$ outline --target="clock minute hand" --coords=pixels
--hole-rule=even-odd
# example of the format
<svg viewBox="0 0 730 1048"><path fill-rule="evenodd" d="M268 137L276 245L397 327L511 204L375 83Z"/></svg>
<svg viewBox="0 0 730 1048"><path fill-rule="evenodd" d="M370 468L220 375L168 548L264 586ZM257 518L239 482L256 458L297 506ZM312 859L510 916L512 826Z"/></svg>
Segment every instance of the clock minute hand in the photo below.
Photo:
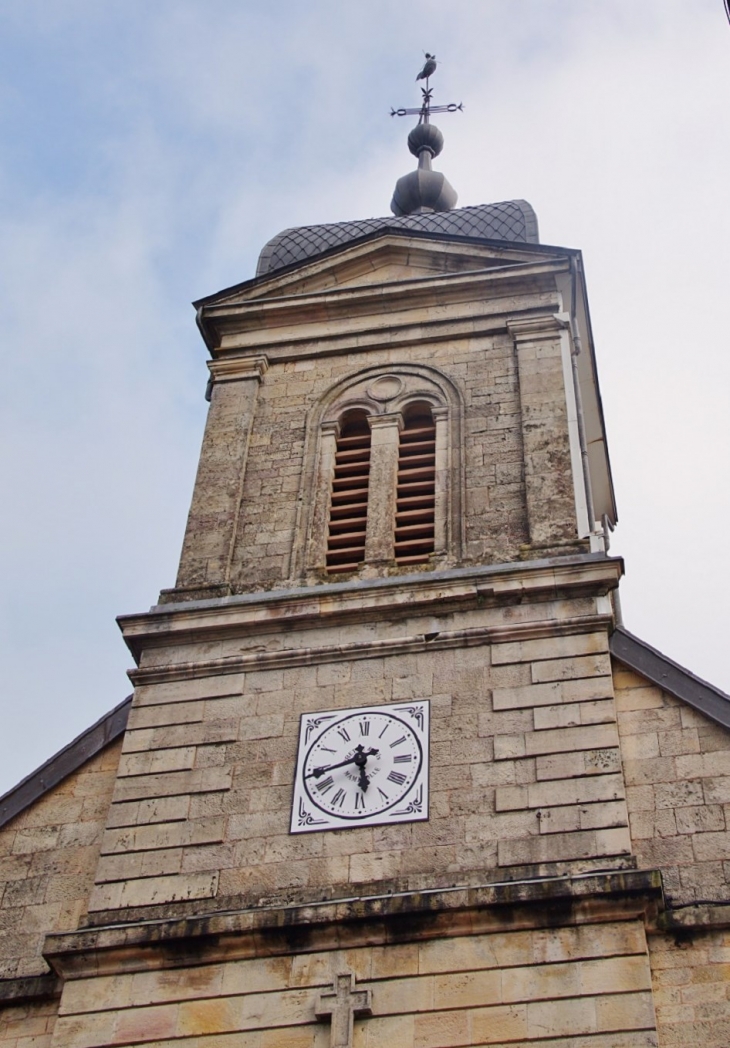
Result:
<svg viewBox="0 0 730 1048"><path fill-rule="evenodd" d="M312 777L318 778L324 773L356 762L354 757L338 763L326 766L313 768L312 772L305 775L305 778Z"/></svg>
<svg viewBox="0 0 730 1048"><path fill-rule="evenodd" d="M361 745L357 747L357 751L354 756L343 761L327 766L314 768L311 772L304 776L305 778L312 777L318 778L327 771L333 770L353 763L363 768L366 762L368 756L375 755L380 751L371 747L366 753Z"/></svg>

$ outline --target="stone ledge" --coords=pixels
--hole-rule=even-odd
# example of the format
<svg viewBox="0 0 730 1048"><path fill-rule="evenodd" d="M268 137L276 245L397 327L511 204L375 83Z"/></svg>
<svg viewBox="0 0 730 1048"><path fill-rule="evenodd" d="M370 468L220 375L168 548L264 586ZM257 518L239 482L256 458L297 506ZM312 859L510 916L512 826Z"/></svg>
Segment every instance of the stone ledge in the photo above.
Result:
<svg viewBox="0 0 730 1048"><path fill-rule="evenodd" d="M138 659L143 649L150 644L160 646L185 640L221 640L244 629L247 634L278 629L308 628L380 617L387 606L389 618L405 617L437 606L440 610L495 606L512 603L537 602L582 596L600 597L616 587L623 572L623 560L596 553L521 563L474 568L461 568L371 580L360 580L239 595L212 600L182 602L158 605L145 614L121 616L117 619L131 653ZM513 638L509 631L497 638L502 642Z"/></svg>
<svg viewBox="0 0 730 1048"><path fill-rule="evenodd" d="M730 927L730 902L724 903L699 903L673 909L668 909L659 915L657 919L657 929L663 931L716 930Z"/></svg>
<svg viewBox="0 0 730 1048"><path fill-rule="evenodd" d="M160 920L102 927L47 936L43 955L59 976L76 978L91 975L259 956L267 956L376 945L540 927L558 927L609 920L641 919L653 925L663 905L661 872L621 870L537 880L502 882L477 886L344 899L320 904L216 913L182 920Z"/></svg>
<svg viewBox="0 0 730 1048"><path fill-rule="evenodd" d="M161 590L158 600L158 606L169 604L178 604L184 602L205 602L220 599L231 596L232 591L229 583L225 582L220 584L179 586Z"/></svg>
<svg viewBox="0 0 730 1048"><path fill-rule="evenodd" d="M491 626L379 640L294 648L268 652L254 652L212 660L179 663L129 671L128 676L135 686L156 684L222 675L281 669L381 657L390 657L427 651L461 649L498 643L595 632L611 628L611 616L597 614L563 619L557 622L513 623L507 626Z"/></svg>
<svg viewBox="0 0 730 1048"><path fill-rule="evenodd" d="M4 1007L14 1007L33 1002L60 998L62 989L62 980L54 973L29 977L8 979L0 979L0 1009Z"/></svg>

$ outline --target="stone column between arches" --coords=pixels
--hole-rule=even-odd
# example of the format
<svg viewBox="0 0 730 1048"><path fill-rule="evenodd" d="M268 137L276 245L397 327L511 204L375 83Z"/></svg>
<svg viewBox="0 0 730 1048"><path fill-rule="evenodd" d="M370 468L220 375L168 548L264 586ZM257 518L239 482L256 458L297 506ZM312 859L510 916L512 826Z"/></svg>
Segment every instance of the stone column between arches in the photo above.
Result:
<svg viewBox="0 0 730 1048"><path fill-rule="evenodd" d="M365 564L372 565L391 564L395 554L395 521L400 433L404 423L400 411L367 417L371 430L371 449L367 525L365 551Z"/></svg>

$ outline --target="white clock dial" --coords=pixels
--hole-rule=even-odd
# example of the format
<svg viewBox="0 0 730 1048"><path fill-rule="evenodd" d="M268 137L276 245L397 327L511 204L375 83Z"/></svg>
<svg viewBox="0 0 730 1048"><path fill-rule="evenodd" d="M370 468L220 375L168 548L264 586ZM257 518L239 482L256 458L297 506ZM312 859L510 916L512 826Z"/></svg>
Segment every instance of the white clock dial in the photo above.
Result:
<svg viewBox="0 0 730 1048"><path fill-rule="evenodd" d="M305 715L302 720L291 830L297 832L428 818L427 778L428 702L422 700L397 706L362 707L358 709Z"/></svg>

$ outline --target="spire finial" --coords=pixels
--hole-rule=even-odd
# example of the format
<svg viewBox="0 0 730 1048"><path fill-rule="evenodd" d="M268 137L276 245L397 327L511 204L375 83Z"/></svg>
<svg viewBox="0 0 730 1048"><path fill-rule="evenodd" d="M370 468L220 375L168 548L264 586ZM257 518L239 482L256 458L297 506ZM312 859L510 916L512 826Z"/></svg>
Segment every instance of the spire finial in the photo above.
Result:
<svg viewBox="0 0 730 1048"><path fill-rule="evenodd" d="M418 123L408 135L408 146L411 153L418 158L418 169L399 179L396 186L390 208L397 216L430 211L444 211L452 209L457 201L457 195L443 174L433 171L431 162L443 149L443 136L437 127L429 122L433 112L454 112L463 110L463 103L438 106L432 106L432 90L428 81L437 68L436 55L424 52L426 60L415 81L426 80L426 86L421 88L422 102L420 108L409 108L391 109L391 116L419 115Z"/></svg>

